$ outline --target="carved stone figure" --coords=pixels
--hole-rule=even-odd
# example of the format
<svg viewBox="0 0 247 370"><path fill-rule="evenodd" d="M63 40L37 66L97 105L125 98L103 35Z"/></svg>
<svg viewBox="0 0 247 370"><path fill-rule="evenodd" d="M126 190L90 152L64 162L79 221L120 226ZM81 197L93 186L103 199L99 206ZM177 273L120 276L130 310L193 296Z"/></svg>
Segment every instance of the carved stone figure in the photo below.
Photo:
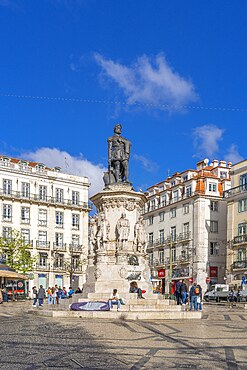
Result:
<svg viewBox="0 0 247 370"><path fill-rule="evenodd" d="M120 124L116 124L114 128L114 135L108 138L108 172L105 173L103 178L106 186L114 183L129 182L129 159L131 146L131 142L121 136L122 127Z"/></svg>
<svg viewBox="0 0 247 370"><path fill-rule="evenodd" d="M98 222L98 226L96 235L97 243L98 250L105 250L106 248L106 244L109 240L110 226L109 222L106 218L104 213L102 212L100 215Z"/></svg>
<svg viewBox="0 0 247 370"><path fill-rule="evenodd" d="M91 255L94 251L96 245L96 241L97 225L97 221L96 217L91 217L89 221L89 252Z"/></svg>
<svg viewBox="0 0 247 370"><path fill-rule="evenodd" d="M147 239L147 234L146 234L144 221L142 216L140 216L136 223L134 227L134 245L136 246L136 250L139 252L143 252L146 253Z"/></svg>
<svg viewBox="0 0 247 370"><path fill-rule="evenodd" d="M128 244L128 240L130 231L130 225L129 221L126 217L126 213L122 213L121 217L117 222L116 228L118 245L119 245L120 248L124 249L126 248Z"/></svg>

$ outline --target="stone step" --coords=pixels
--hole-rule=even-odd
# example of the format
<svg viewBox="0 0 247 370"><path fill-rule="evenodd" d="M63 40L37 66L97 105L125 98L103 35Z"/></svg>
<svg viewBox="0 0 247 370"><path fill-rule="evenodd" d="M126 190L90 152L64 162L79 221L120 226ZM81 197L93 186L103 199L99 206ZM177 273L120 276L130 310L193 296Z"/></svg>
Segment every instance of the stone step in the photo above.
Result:
<svg viewBox="0 0 247 370"><path fill-rule="evenodd" d="M127 304L137 305L140 306L153 305L172 306L176 306L175 301L171 300L166 300L148 299L127 299L125 298L126 305ZM105 298L96 299L95 298L82 298L78 299L78 302L97 301L102 301L107 302L109 297Z"/></svg>
<svg viewBox="0 0 247 370"><path fill-rule="evenodd" d="M50 310L41 309L37 310L29 310L28 312L36 315L49 317L60 318L71 318L94 319L108 319L137 320L168 320L201 319L202 313L199 311L177 311L173 310L165 311L137 311L133 312L129 311L126 312L124 311L68 311Z"/></svg>

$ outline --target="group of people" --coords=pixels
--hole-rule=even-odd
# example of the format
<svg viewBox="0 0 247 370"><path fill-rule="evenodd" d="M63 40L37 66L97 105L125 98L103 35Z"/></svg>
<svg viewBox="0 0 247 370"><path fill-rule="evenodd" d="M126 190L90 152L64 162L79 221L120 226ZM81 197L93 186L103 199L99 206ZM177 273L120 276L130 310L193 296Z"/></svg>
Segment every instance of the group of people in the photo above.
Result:
<svg viewBox="0 0 247 370"><path fill-rule="evenodd" d="M61 299L70 298L72 298L73 294L76 293L82 293L82 290L78 287L76 291L71 287L70 286L67 292L66 287L63 287L56 285L53 287L49 287L45 290L43 286L44 285L40 285L39 290L35 285L32 289L33 295L33 307L37 307L37 302L39 307L43 307L45 297L47 297L47 303L50 304L60 304Z"/></svg>
<svg viewBox="0 0 247 370"><path fill-rule="evenodd" d="M178 281L175 286L175 294L176 300L178 305L182 304L185 308L185 304L189 301L190 305L190 310L196 310L194 311L202 310L202 289L200 285L196 283L193 283L193 284L189 290L188 292L188 289L184 279Z"/></svg>
<svg viewBox="0 0 247 370"><path fill-rule="evenodd" d="M120 311L121 304L125 304L123 298L120 298L117 289L113 289L113 291L108 301L108 304L111 311L113 309L113 305L117 305L117 311ZM136 281L134 281L130 283L129 293L137 293L137 299L146 299L142 296L145 291L138 287L138 285Z"/></svg>

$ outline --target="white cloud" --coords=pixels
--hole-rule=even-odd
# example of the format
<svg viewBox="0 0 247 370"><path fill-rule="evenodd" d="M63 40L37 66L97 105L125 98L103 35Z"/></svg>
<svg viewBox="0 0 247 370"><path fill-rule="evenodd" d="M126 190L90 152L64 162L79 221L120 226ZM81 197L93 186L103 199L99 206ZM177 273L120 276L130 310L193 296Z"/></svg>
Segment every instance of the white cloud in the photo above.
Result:
<svg viewBox="0 0 247 370"><path fill-rule="evenodd" d="M129 104L134 104L135 102L143 104L164 105L173 105L177 107L173 107L163 108L171 111L180 109L179 107L197 99L194 87L191 81L182 77L171 68L163 54L159 54L154 58L149 58L148 56L144 55L138 58L134 65L129 67L105 58L99 54L95 54L95 60L101 67L105 77L115 82L123 91Z"/></svg>
<svg viewBox="0 0 247 370"><path fill-rule="evenodd" d="M45 148L40 148L33 152L22 153L20 157L36 162L40 162L51 168L57 166L61 167L63 171L72 174L82 176L87 176L91 185L89 189L90 196L102 190L104 186L102 178L103 178L103 172L107 170L100 164L95 165L89 161L81 154L77 157L74 157L65 151L62 151L56 148L51 148L43 147Z"/></svg>
<svg viewBox="0 0 247 370"><path fill-rule="evenodd" d="M159 167L158 164L149 159L142 155L134 154L133 155L133 159L141 163L142 167L147 171L153 173L157 172Z"/></svg>
<svg viewBox="0 0 247 370"><path fill-rule="evenodd" d="M205 125L197 127L193 130L194 144L195 149L196 151L195 156L198 157L202 157L206 156L212 158L216 155L219 149L219 142L222 138L224 131L225 130L213 125L208 124L210 125Z"/></svg>
<svg viewBox="0 0 247 370"><path fill-rule="evenodd" d="M229 161L233 163L233 164L241 161L245 158L243 157L239 154L238 147L236 144L232 144L229 149L227 153L224 158L227 162Z"/></svg>

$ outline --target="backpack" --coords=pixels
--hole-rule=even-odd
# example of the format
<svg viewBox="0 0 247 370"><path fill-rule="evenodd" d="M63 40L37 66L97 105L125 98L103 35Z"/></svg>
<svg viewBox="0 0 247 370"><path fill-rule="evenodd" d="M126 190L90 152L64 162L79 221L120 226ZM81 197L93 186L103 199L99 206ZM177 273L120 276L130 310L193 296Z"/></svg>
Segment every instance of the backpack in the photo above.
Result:
<svg viewBox="0 0 247 370"><path fill-rule="evenodd" d="M196 286L195 289L195 295L199 295L200 294L200 290L198 286Z"/></svg>

